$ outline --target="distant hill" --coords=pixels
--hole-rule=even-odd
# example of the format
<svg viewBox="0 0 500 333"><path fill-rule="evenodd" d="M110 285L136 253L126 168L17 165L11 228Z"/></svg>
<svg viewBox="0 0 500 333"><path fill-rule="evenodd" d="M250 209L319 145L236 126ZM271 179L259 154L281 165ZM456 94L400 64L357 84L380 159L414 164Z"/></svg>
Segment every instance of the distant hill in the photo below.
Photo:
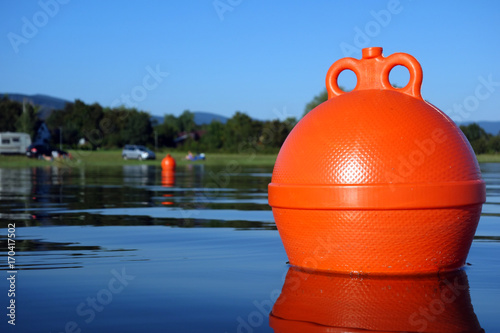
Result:
<svg viewBox="0 0 500 333"><path fill-rule="evenodd" d="M474 123L476 123L488 133L495 135L498 135L500 132L500 121L472 121L468 122L461 122L457 124L460 125L468 125Z"/></svg>
<svg viewBox="0 0 500 333"><path fill-rule="evenodd" d="M22 103L24 99L25 100L33 104L40 106L39 116L43 121L49 117L53 110L62 109L65 107L66 103L70 103L69 101L62 99L40 94L30 95L10 93L3 93L2 96L7 95L10 100L18 101Z"/></svg>
<svg viewBox="0 0 500 333"><path fill-rule="evenodd" d="M214 120L219 121L219 122L224 124L227 122L228 118L214 113L197 111L192 113L194 113L194 120L197 125L209 124Z"/></svg>
<svg viewBox="0 0 500 333"><path fill-rule="evenodd" d="M9 99L23 103L22 102L25 100L33 104L40 106L40 119L45 120L49 117L53 110L59 110L64 108L67 103L72 103L72 102L62 99L50 96L40 94L30 95L11 93L0 93L0 96L7 95ZM227 122L228 118L214 113L206 112L194 112L194 120L197 125L209 124L212 120L216 120L224 124ZM159 124L163 123L163 117L159 116L152 116L152 121L155 121Z"/></svg>
<svg viewBox="0 0 500 333"><path fill-rule="evenodd" d="M219 121L219 122L224 124L227 122L228 118L214 113L198 111L192 112L194 115L194 121L196 125L200 125L207 124L211 123L214 120ZM164 119L163 117L159 116L151 116L152 120L157 122L158 124L162 124Z"/></svg>

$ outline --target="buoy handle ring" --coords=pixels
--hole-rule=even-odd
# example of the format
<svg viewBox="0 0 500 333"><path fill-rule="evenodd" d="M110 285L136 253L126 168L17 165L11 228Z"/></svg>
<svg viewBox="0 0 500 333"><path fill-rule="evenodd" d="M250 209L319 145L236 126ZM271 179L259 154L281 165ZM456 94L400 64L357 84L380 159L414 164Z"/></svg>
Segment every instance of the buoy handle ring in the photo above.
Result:
<svg viewBox="0 0 500 333"><path fill-rule="evenodd" d="M338 78L341 72L345 70L350 70L354 72L357 78L357 83L355 87L352 91L372 89L383 89L397 91L422 100L420 91L423 78L423 73L419 62L411 55L404 53L395 53L387 57L382 56L382 47L370 47L362 50L362 59L357 59L349 57L338 60L329 68L326 78L326 86L329 99L346 93L338 86ZM396 88L392 86L389 80L389 74L392 69L399 65L406 67L411 75L408 84L402 88Z"/></svg>

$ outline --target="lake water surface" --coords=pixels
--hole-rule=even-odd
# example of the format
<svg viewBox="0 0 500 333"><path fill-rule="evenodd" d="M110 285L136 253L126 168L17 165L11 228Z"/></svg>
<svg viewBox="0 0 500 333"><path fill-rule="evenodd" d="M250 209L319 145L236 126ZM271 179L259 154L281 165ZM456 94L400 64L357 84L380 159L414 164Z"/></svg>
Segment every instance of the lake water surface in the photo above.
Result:
<svg viewBox="0 0 500 333"><path fill-rule="evenodd" d="M137 164L110 168L71 168L44 167L0 170L0 241L7 254L8 224L15 224L15 264L9 268L7 255L2 256L0 267L4 271L0 289L2 295L1 332L339 332L400 331L471 332L500 332L500 164L482 164L481 168L487 185L487 199L465 269L455 273L422 278L366 278L304 272L290 268L267 199L267 188L273 169L268 167L206 166L199 164L178 167L175 174L162 174L160 167ZM8 324L9 302L15 298L15 326ZM8 296L11 285L7 279L15 268L15 297Z"/></svg>

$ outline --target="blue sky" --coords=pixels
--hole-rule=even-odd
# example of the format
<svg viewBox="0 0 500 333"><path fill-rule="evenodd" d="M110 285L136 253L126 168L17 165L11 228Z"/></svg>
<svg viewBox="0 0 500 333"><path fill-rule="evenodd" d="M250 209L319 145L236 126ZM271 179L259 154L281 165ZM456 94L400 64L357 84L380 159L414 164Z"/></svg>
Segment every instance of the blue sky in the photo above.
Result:
<svg viewBox="0 0 500 333"><path fill-rule="evenodd" d="M51 0L31 1L3 0L0 15L0 92L45 94L70 100L80 99L87 103L97 102L104 106L123 104L136 107L156 115L171 114L178 115L185 109L218 113L229 117L236 111L242 111L257 119L271 119L302 115L305 104L323 89L326 72L333 62L346 56L361 57L360 48L367 46L382 46L386 56L396 52L407 52L418 59L424 72L422 96L459 121L500 120L500 1L426 1L422 0L356 1L295 1L221 0L147 1ZM352 76L343 73L339 83L349 87L355 84ZM395 83L403 83L407 75L404 70L394 70Z"/></svg>

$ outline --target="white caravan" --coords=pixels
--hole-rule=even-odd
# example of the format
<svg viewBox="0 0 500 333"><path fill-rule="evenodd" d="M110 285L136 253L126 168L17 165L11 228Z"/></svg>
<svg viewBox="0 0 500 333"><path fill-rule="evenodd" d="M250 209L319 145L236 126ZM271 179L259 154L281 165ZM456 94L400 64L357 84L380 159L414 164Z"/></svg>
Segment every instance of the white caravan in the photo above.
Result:
<svg viewBox="0 0 500 333"><path fill-rule="evenodd" d="M31 143L31 139L29 134L25 133L15 132L0 132L0 154L25 154L28 147Z"/></svg>

